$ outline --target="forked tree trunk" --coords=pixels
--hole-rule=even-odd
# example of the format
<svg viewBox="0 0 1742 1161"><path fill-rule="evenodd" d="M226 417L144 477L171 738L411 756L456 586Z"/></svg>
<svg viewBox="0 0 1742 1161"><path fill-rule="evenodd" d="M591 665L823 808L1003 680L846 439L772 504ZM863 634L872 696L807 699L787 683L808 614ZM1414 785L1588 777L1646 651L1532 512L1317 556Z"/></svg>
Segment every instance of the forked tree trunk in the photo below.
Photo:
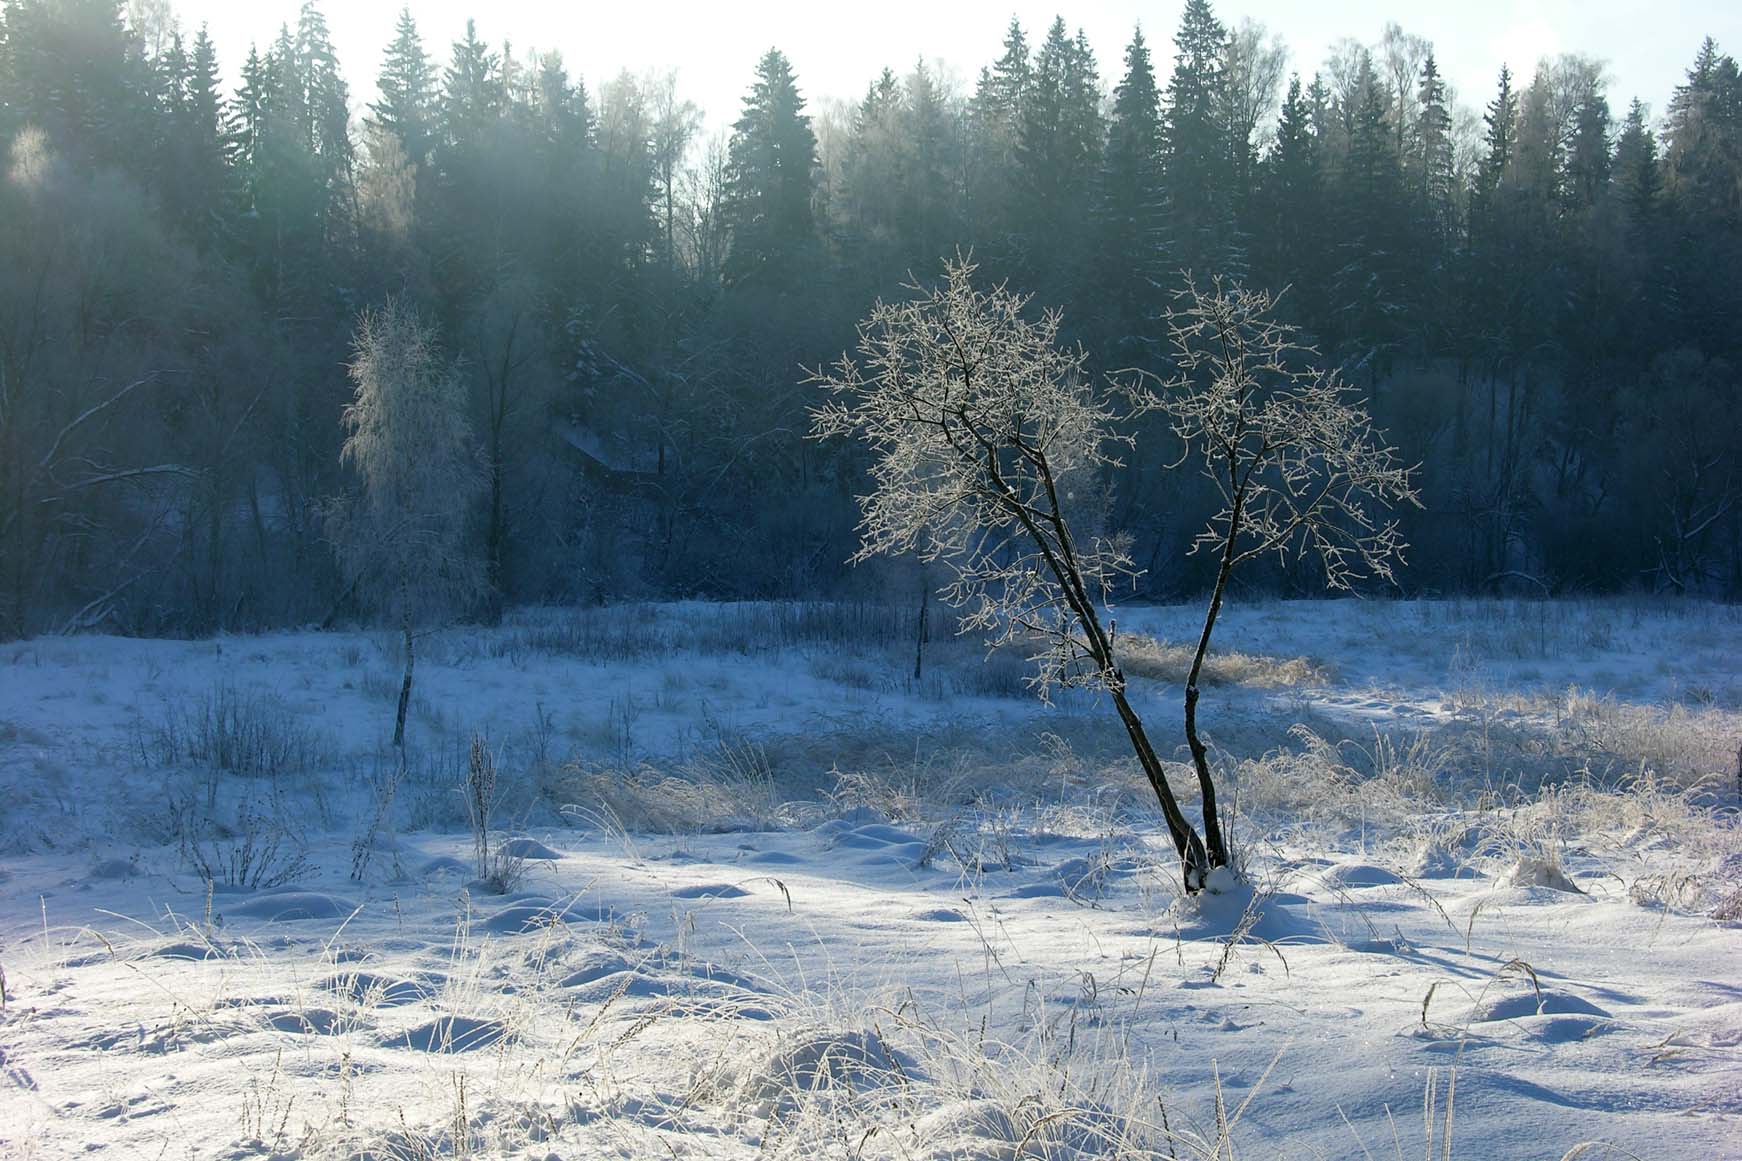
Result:
<svg viewBox="0 0 1742 1161"><path fill-rule="evenodd" d="M1165 821L1182 862L1183 885L1189 894L1205 888L1208 874L1215 864L1207 857L1204 843L1181 810L1140 718L1126 696L1126 681L1116 658L1111 637L1103 627L1076 560L1060 508L1049 465L1042 461L1053 525L1059 535L1057 552L1025 507L1008 500L1009 493L998 470L996 458L988 454L988 474L1002 498L1033 541L1065 595L1066 602L1083 631L1091 657L1099 667L1134 750L1162 810ZM1208 798L1213 809L1213 791Z"/></svg>
<svg viewBox="0 0 1742 1161"><path fill-rule="evenodd" d="M1208 856L1203 842L1183 814L1167 782L1161 762L1148 739L1142 721L1126 697L1122 673L1115 669L1110 687L1114 703L1134 750L1158 800L1181 861L1184 884L1189 893L1205 887L1209 870L1215 865Z"/></svg>

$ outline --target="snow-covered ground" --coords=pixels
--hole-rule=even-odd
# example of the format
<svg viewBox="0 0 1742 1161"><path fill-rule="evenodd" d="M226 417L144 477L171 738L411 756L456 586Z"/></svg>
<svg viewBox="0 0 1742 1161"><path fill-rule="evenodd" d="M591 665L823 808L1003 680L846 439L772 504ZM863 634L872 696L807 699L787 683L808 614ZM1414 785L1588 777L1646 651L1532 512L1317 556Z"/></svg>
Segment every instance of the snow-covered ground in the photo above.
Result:
<svg viewBox="0 0 1742 1161"><path fill-rule="evenodd" d="M932 641L914 678L913 611L861 606L664 605L515 613L498 629L454 629L422 642L403 778L388 746L400 661L388 636L302 633L183 642L74 637L0 645L0 1155L1012 1158L1559 1158L1589 1141L1584 1157L1742 1158L1742 851L1736 817L1742 713L1742 610L1695 602L1263 602L1230 609L1203 703L1251 886L1186 901L1158 819L1107 706L1079 693L1043 707L1021 691L1021 665L964 642ZM1127 607L1114 612L1141 712L1164 752L1180 742L1178 683L1197 610ZM468 823L468 762L476 734L497 773L486 882Z"/></svg>

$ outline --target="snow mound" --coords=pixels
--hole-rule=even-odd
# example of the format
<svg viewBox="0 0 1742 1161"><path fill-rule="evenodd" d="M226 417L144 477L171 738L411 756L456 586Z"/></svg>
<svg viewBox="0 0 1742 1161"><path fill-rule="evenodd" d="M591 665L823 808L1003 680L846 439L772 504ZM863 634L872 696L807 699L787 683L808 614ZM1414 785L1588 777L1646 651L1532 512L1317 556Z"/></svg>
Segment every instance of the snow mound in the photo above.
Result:
<svg viewBox="0 0 1742 1161"><path fill-rule="evenodd" d="M254 897L226 908L227 916L257 919L269 922L280 922L345 918L356 910L355 904L321 892L301 891L288 891Z"/></svg>
<svg viewBox="0 0 1742 1161"><path fill-rule="evenodd" d="M928 1161L988 1161L1010 1157L1024 1136L1023 1128L998 1102L984 1099L974 1099L947 1104L919 1118L913 1125L914 1138Z"/></svg>
<svg viewBox="0 0 1742 1161"><path fill-rule="evenodd" d="M1497 878L1497 886L1504 888L1511 887L1540 887L1552 890L1576 894L1585 894L1573 882L1560 867L1544 859L1522 856Z"/></svg>
<svg viewBox="0 0 1742 1161"><path fill-rule="evenodd" d="M177 941L147 952L151 957L199 962L212 958L222 958L230 954L228 949L207 943L194 941Z"/></svg>
<svg viewBox="0 0 1742 1161"><path fill-rule="evenodd" d="M563 857L560 853L543 843L529 837L515 837L506 840L498 846L498 853L506 857L530 860L542 860L555 861Z"/></svg>
<svg viewBox="0 0 1742 1161"><path fill-rule="evenodd" d="M637 966L622 956L612 953L601 953L587 957L573 970L560 980L560 986L566 988L579 987L593 983L600 979L619 973L635 971Z"/></svg>
<svg viewBox="0 0 1742 1161"><path fill-rule="evenodd" d="M666 998L681 990L681 984L628 969L596 976L590 979L565 978L562 982L564 987L573 989L577 1000L586 1003L604 1004L623 998Z"/></svg>
<svg viewBox="0 0 1742 1161"><path fill-rule="evenodd" d="M1333 864L1313 874L1314 880L1330 888L1344 890L1395 885L1402 882L1401 877L1391 870L1372 863L1353 862Z"/></svg>
<svg viewBox="0 0 1742 1161"><path fill-rule="evenodd" d="M911 832L885 823L875 822L850 827L843 820L831 820L816 828L815 833L831 840L831 849L838 852L853 851L861 853L860 863L867 866L898 865L911 869L917 867L928 851L927 843Z"/></svg>
<svg viewBox="0 0 1742 1161"><path fill-rule="evenodd" d="M671 898L687 900L716 899L730 899L746 897L751 893L740 886L729 884L701 884L672 889Z"/></svg>
<svg viewBox="0 0 1742 1161"><path fill-rule="evenodd" d="M620 918L614 910L605 905L584 905L576 901L560 902L541 896L526 896L513 902L478 925L478 930L497 935L525 934L576 921L609 922Z"/></svg>
<svg viewBox="0 0 1742 1161"><path fill-rule="evenodd" d="M947 907L938 907L915 911L910 918L917 921L939 923L957 923L966 921L966 916L958 909Z"/></svg>
<svg viewBox="0 0 1742 1161"><path fill-rule="evenodd" d="M1558 989L1522 987L1508 989L1482 997L1466 1014L1466 1021L1471 1024L1518 1020L1532 1017L1578 1015L1608 1018L1609 1012L1583 998Z"/></svg>
<svg viewBox="0 0 1742 1161"><path fill-rule="evenodd" d="M384 1047L407 1047L415 1050L434 1053L453 1053L473 1051L497 1043L507 1036L507 1027L501 1020L454 1015L441 1017L386 1038L382 1042Z"/></svg>
<svg viewBox="0 0 1742 1161"><path fill-rule="evenodd" d="M367 971L360 971L327 978L319 986L324 990L348 997L354 1002L368 1006L393 1007L406 1005L426 999L433 994L431 989L416 981L394 978Z"/></svg>
<svg viewBox="0 0 1742 1161"><path fill-rule="evenodd" d="M340 1027L340 1018L333 1010L320 1008L288 1009L274 1013L267 1018L268 1025L277 1031L294 1034L326 1036L332 1034Z"/></svg>
<svg viewBox="0 0 1742 1161"><path fill-rule="evenodd" d="M1225 939L1237 937L1274 942L1322 942L1323 936L1315 926L1296 911L1293 906L1307 902L1303 896L1281 891L1257 891L1251 884L1240 881L1226 867L1212 870L1206 889L1198 894L1177 899L1169 907L1167 915L1183 939Z"/></svg>
<svg viewBox="0 0 1742 1161"><path fill-rule="evenodd" d="M757 1107L759 1116L768 1117L792 1108L804 1097L842 1091L859 1092L898 1082L904 1064L876 1033L868 1031L815 1031L783 1040L746 1071L738 1086L740 1098Z"/></svg>

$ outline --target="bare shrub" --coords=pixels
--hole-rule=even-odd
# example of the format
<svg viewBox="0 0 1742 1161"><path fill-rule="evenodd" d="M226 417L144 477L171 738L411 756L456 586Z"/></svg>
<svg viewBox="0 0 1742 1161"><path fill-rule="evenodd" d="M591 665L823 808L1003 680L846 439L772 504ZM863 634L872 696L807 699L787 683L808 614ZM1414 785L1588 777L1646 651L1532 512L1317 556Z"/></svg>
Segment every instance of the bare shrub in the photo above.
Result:
<svg viewBox="0 0 1742 1161"><path fill-rule="evenodd" d="M377 838L388 819L400 784L405 776L407 766L401 751L394 762L383 771L379 767L371 779L372 804L366 824L353 841L351 877L354 881L362 881L372 856Z"/></svg>
<svg viewBox="0 0 1742 1161"><path fill-rule="evenodd" d="M220 682L190 708L170 706L159 720L148 725L135 738L142 758L164 767L188 762L208 770L254 777L307 773L320 763L325 748L316 734L278 704L260 696L245 693Z"/></svg>
<svg viewBox="0 0 1742 1161"><path fill-rule="evenodd" d="M281 811L269 810L251 799L240 804L229 821L220 821L184 802L177 809L181 854L203 880L211 884L250 890L275 888L300 880L313 872L302 843L284 823Z"/></svg>
<svg viewBox="0 0 1742 1161"><path fill-rule="evenodd" d="M517 886L526 873L527 859L519 849L509 844L492 845L493 816L499 804L500 786L497 758L482 735L474 733L469 746L467 768L463 791L467 815L474 843L474 860L479 881L495 894L506 894Z"/></svg>

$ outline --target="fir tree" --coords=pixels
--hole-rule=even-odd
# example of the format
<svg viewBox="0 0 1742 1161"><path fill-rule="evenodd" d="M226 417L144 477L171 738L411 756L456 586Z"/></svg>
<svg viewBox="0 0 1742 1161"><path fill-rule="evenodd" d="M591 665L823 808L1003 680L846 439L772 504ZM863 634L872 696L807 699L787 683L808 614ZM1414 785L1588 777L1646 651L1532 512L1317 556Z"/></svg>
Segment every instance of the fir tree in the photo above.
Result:
<svg viewBox="0 0 1742 1161"><path fill-rule="evenodd" d="M1260 277L1274 287L1293 286L1299 288L1293 308L1308 311L1320 298L1323 209L1321 163L1310 98L1302 90L1299 75L1292 76L1280 112L1275 139L1261 171L1258 201L1260 208L1255 236L1260 240Z"/></svg>
<svg viewBox="0 0 1742 1161"><path fill-rule="evenodd" d="M1174 221L1173 231L1183 261L1190 267L1226 269L1230 149L1219 115L1226 33L1206 0L1187 0L1176 39L1175 66L1167 88L1166 128L1164 162Z"/></svg>
<svg viewBox="0 0 1742 1161"><path fill-rule="evenodd" d="M1020 199L1018 225L1025 238L1030 283L1053 271L1068 279L1067 260L1080 253L1077 235L1082 222L1078 208L1084 201L1099 160L1102 130L1099 112L1098 80L1092 55L1081 32L1073 41L1060 18L1052 24L1035 61L1020 117L1017 156Z"/></svg>
<svg viewBox="0 0 1742 1161"><path fill-rule="evenodd" d="M1635 97L1631 103L1618 138L1613 166L1615 188L1635 223L1643 222L1654 216L1661 190L1662 182L1656 137L1648 123L1646 110L1642 102Z"/></svg>
<svg viewBox="0 0 1742 1161"><path fill-rule="evenodd" d="M1124 53L1124 75L1115 88L1103 164L1100 173L1097 209L1101 234L1099 260L1113 317L1114 339L1126 351L1125 358L1136 358L1143 341L1144 324L1158 317L1162 304L1162 290L1171 274L1161 163L1163 143L1159 93L1148 47L1139 26Z"/></svg>
<svg viewBox="0 0 1742 1161"><path fill-rule="evenodd" d="M425 52L410 7L401 8L393 41L389 45L378 78L380 98L369 106L372 123L398 137L408 160L420 170L428 164L434 141L433 123L435 110L435 71Z"/></svg>
<svg viewBox="0 0 1742 1161"><path fill-rule="evenodd" d="M1430 49L1422 66L1418 96L1419 110L1415 130L1415 151L1414 170L1429 229L1437 236L1446 237L1453 224L1456 177L1451 135L1452 121L1448 105L1446 87L1440 76L1434 54Z"/></svg>
<svg viewBox="0 0 1742 1161"><path fill-rule="evenodd" d="M970 108L972 167L969 192L975 237L1000 242L1013 228L1014 200L1012 194L1018 170L1018 153L1024 105L1030 94L1033 73L1027 37L1019 22L1013 16L1004 37L1002 54L990 69L982 69Z"/></svg>
<svg viewBox="0 0 1742 1161"><path fill-rule="evenodd" d="M904 234L910 241L910 258L915 268L942 257L956 228L952 205L951 175L948 159L951 133L950 114L937 83L922 58L906 81L900 133L910 152L908 195L904 203L905 219Z"/></svg>
<svg viewBox="0 0 1742 1161"><path fill-rule="evenodd" d="M1515 150L1519 105L1509 68L1503 65L1500 73L1498 90L1495 98L1488 106L1484 116L1486 153L1478 165L1475 181L1474 194L1485 211L1491 211L1493 201L1503 181L1510 176Z"/></svg>
<svg viewBox="0 0 1742 1161"><path fill-rule="evenodd" d="M781 288L790 286L816 237L812 204L817 145L789 61L780 51L771 48L757 65L756 78L730 139L725 214L733 237L725 274L730 282L763 284Z"/></svg>
<svg viewBox="0 0 1742 1161"><path fill-rule="evenodd" d="M443 139L449 150L463 153L476 147L483 135L502 114L506 95L502 88L499 58L477 37L475 22L468 19L463 39L454 43L450 63L446 70L442 97Z"/></svg>
<svg viewBox="0 0 1742 1161"><path fill-rule="evenodd" d="M1564 190L1570 208L1577 212L1586 211L1600 202L1610 180L1612 161L1609 137L1611 118L1607 99L1599 89L1594 87L1580 99L1573 139L1567 158L1567 175Z"/></svg>

